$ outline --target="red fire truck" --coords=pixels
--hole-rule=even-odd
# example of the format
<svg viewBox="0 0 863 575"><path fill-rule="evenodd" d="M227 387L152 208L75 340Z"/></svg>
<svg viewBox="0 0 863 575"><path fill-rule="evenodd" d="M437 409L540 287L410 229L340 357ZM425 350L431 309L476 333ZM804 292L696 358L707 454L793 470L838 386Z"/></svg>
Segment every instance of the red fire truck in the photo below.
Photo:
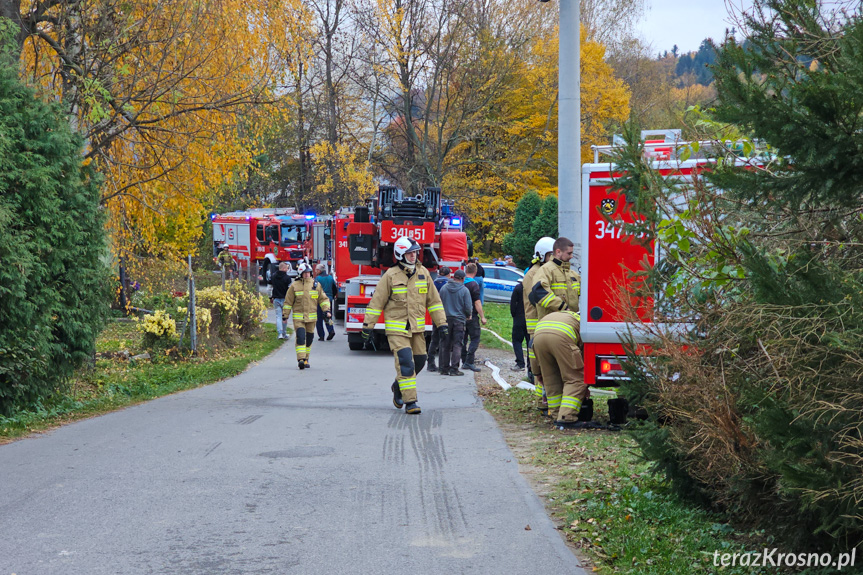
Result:
<svg viewBox="0 0 863 575"><path fill-rule="evenodd" d="M632 273L641 269L644 263L652 267L660 255L655 244L634 241L626 235L625 226L644 218L635 212L622 193L612 192L612 179L621 175L613 162L599 163L600 154L610 154L613 146L594 146L594 163L584 164L582 170L582 245L580 315L581 338L584 344L585 383L614 386L627 377L621 361L626 356L622 343L623 339L633 335L642 352L649 353L649 338L641 335L629 319L633 310L643 322L653 322L653 300L628 299L622 294L633 292ZM694 174L709 168L713 161L704 158L680 160L675 153L689 143L679 141L679 130L643 131L645 155L652 163L652 167L665 177L673 177L681 181L690 180Z"/></svg>
<svg viewBox="0 0 863 575"><path fill-rule="evenodd" d="M261 276L267 283L281 262L290 262L293 276L299 262L314 257L314 224L317 219L314 215L297 214L293 208L263 208L219 214L215 214L211 217L213 225L214 254L218 253L222 246L226 246L241 268L245 268L254 261L258 263Z"/></svg>
<svg viewBox="0 0 863 575"><path fill-rule="evenodd" d="M467 258L467 238L463 230L463 218L453 213L453 201L442 200L440 188L427 188L415 197L407 197L402 190L389 186L380 186L377 197L366 206L361 206L336 215L334 219L334 265L339 287L344 286L345 325L350 349L356 350L364 348L361 332L366 308L384 271L394 265L393 243L402 236L411 237L423 246L422 264L434 273L443 264L454 270L463 267ZM375 347L386 347L383 314L375 327ZM429 334L432 328L432 320L426 317L426 329Z"/></svg>

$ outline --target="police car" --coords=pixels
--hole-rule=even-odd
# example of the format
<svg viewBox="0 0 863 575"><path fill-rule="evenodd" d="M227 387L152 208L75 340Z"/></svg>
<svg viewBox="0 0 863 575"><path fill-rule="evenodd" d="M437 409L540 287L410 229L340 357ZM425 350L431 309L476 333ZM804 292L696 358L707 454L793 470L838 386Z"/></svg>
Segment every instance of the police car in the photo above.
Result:
<svg viewBox="0 0 863 575"><path fill-rule="evenodd" d="M485 301L509 303L514 287L524 278L524 272L516 268L507 266L502 263L498 264L490 264L480 263L485 272L484 287L484 297Z"/></svg>

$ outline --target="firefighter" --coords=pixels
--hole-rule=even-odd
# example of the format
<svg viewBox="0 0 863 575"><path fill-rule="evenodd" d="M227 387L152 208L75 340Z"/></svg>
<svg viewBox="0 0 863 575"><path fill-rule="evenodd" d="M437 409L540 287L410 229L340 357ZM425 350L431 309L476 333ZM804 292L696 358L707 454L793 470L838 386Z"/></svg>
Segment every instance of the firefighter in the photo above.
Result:
<svg viewBox="0 0 863 575"><path fill-rule="evenodd" d="M284 300L284 306L286 317L293 313L294 327L296 335L295 343L299 370L311 368L309 361L310 348L314 339L314 332L317 319L318 304L329 319L331 316L329 300L316 279L312 278L312 266L304 262L298 266L298 278L291 283Z"/></svg>
<svg viewBox="0 0 863 575"><path fill-rule="evenodd" d="M213 259L222 269L224 274L228 275L229 279L234 279L234 267L235 261L226 244L222 244L220 247L220 253Z"/></svg>
<svg viewBox="0 0 863 575"><path fill-rule="evenodd" d="M539 402L539 409L546 415L548 407L541 378L534 377L537 371L532 368L535 361L533 349L530 343L533 336L537 321L537 309L530 301L529 297L537 276L542 266L552 258L555 239L549 237L541 237L535 245L534 252L530 267L523 278L523 299L528 338L528 356L527 365L530 380L535 384L535 394Z"/></svg>
<svg viewBox="0 0 863 575"><path fill-rule="evenodd" d="M362 334L364 341L370 339L380 314L384 313L385 329L389 345L395 357L396 380L391 386L394 406L400 409L403 405L408 414L418 414L422 411L417 403L416 377L426 364L425 319L427 309L443 340L447 336L448 330L444 309L439 295L432 282L431 273L417 260L422 248L415 240L403 236L394 243L394 255L398 265L387 270L381 278L366 309Z"/></svg>
<svg viewBox="0 0 863 575"><path fill-rule="evenodd" d="M570 263L573 253L573 242L566 238L562 237L555 240L553 247L553 256L551 260L543 265L532 280L533 285L529 287L525 284L525 292L529 290L529 301L535 306L538 320L542 320L544 316L556 311L579 311L580 277L578 273L570 269Z"/></svg>
<svg viewBox="0 0 863 575"><path fill-rule="evenodd" d="M576 429L590 427L587 422L579 422L578 415L582 405L589 395L589 390L584 381L584 365L580 348L579 313L567 310L553 312L543 317L537 324L533 340L534 353L538 364L538 372L542 377L547 395L549 415L558 429Z"/></svg>

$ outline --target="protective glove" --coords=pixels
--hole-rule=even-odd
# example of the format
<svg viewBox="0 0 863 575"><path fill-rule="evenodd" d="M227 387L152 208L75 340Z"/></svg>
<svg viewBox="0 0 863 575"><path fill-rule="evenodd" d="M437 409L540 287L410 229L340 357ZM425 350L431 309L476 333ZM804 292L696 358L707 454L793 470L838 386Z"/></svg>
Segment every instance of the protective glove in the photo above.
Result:
<svg viewBox="0 0 863 575"><path fill-rule="evenodd" d="M373 330L370 328L363 328L361 336L362 338L365 342L369 342L371 338Z"/></svg>
<svg viewBox="0 0 863 575"><path fill-rule="evenodd" d="M448 337L449 333L448 326L446 325L442 325L438 327L438 331L440 339L444 340Z"/></svg>

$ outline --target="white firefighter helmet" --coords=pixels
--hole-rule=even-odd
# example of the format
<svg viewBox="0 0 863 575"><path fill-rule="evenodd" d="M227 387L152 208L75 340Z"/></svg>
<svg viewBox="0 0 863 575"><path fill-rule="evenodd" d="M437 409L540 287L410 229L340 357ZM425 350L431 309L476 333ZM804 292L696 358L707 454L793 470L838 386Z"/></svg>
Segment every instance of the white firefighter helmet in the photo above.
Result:
<svg viewBox="0 0 863 575"><path fill-rule="evenodd" d="M403 261L405 253L419 252L421 249L420 244L411 238L405 237L401 237L394 243L394 253L397 260Z"/></svg>
<svg viewBox="0 0 863 575"><path fill-rule="evenodd" d="M298 265L297 272L300 277L305 272L312 272L312 268L311 265L305 262L303 262Z"/></svg>
<svg viewBox="0 0 863 575"><path fill-rule="evenodd" d="M553 252L553 248L555 241L553 238L547 237L542 237L536 242L534 250L534 256L542 260L543 260L548 252Z"/></svg>

